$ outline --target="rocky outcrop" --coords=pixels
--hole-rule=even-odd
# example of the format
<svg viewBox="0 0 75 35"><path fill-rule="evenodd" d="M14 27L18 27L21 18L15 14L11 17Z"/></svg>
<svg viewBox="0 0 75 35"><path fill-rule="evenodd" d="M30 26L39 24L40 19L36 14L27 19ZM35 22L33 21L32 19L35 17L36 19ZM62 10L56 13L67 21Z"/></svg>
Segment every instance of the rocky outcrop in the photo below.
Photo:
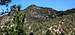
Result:
<svg viewBox="0 0 75 35"><path fill-rule="evenodd" d="M44 7L40 7L35 5L31 5L25 9L27 9L26 13L27 11L28 13L31 17L40 18L43 16L45 16L43 18L46 16L48 16L48 14L55 14L56 10L51 8Z"/></svg>

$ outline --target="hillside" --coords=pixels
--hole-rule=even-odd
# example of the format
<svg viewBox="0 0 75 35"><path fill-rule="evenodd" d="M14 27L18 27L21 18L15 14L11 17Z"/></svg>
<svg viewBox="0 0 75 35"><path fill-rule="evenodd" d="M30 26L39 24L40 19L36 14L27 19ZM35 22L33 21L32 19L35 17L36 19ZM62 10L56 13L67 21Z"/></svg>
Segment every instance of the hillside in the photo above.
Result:
<svg viewBox="0 0 75 35"><path fill-rule="evenodd" d="M63 12L64 11L58 11L54 9L45 7L41 7L34 5L30 5L30 6L23 10L20 10L18 11L17 7L16 10L13 10L6 15L1 17L0 18L0 35L75 35L75 9L70 9Z"/></svg>

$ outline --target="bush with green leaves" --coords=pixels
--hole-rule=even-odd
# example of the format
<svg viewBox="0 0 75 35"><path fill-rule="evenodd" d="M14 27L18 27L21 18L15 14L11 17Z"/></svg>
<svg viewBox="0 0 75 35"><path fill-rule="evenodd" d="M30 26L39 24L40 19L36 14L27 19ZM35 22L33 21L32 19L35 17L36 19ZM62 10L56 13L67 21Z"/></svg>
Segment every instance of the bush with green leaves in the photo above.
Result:
<svg viewBox="0 0 75 35"><path fill-rule="evenodd" d="M16 14L13 19L12 22L8 21L3 27L1 30L2 34L9 35L26 35L26 33L24 29L23 28L24 21L25 17L26 14L21 12L16 12Z"/></svg>
<svg viewBox="0 0 75 35"><path fill-rule="evenodd" d="M53 18L56 17L55 14L51 13L53 14L48 14L49 18Z"/></svg>
<svg viewBox="0 0 75 35"><path fill-rule="evenodd" d="M25 14L18 12L17 12L15 17L13 23L17 25L16 26L15 30L17 30L17 34L19 35L22 34L20 35L25 35L25 33L23 29L24 19L25 18Z"/></svg>

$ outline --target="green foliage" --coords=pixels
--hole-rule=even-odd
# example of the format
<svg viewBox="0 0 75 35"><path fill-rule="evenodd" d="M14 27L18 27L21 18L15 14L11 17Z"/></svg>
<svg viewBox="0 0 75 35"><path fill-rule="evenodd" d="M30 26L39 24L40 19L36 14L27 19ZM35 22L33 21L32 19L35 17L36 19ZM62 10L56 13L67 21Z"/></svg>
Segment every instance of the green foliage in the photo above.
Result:
<svg viewBox="0 0 75 35"><path fill-rule="evenodd" d="M6 5L6 4L11 2L11 0L0 0L0 5Z"/></svg>
<svg viewBox="0 0 75 35"><path fill-rule="evenodd" d="M4 35L26 35L25 30L23 28L24 21L26 13L25 15L25 13L17 12L16 11L16 15L14 17L12 22L9 21L9 23L8 21L4 28L3 27L1 31L4 33L7 33ZM4 30L3 31L3 29L4 29Z"/></svg>
<svg viewBox="0 0 75 35"><path fill-rule="evenodd" d="M51 13L53 14L48 14L49 18L53 18L56 17L55 14Z"/></svg>
<svg viewBox="0 0 75 35"><path fill-rule="evenodd" d="M13 22L15 22L13 23L17 25L15 29L17 30L17 34L21 35L25 35L25 33L23 29L24 20L25 16L25 14L19 12L17 13L16 14L16 15Z"/></svg>
<svg viewBox="0 0 75 35"><path fill-rule="evenodd" d="M19 12L21 8L21 6L20 5L13 5L12 7L11 5L11 9L10 7L11 11L16 11L16 9L17 7Z"/></svg>
<svg viewBox="0 0 75 35"><path fill-rule="evenodd" d="M46 33L46 35L54 35L51 33L52 32L48 30Z"/></svg>

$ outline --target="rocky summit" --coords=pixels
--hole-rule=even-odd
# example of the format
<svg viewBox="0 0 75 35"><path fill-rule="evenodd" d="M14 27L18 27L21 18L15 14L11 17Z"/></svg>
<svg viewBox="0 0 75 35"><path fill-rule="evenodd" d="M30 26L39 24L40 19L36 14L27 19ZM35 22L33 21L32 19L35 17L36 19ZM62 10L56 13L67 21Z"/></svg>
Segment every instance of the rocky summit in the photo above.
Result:
<svg viewBox="0 0 75 35"><path fill-rule="evenodd" d="M12 7L10 13L9 11L7 15L4 15L0 17L0 35L75 35L75 8L69 9L65 11L58 11L52 8L45 7L41 7L33 4L29 6L25 9L23 10L19 10L21 9L17 7L17 6L13 8Z"/></svg>

